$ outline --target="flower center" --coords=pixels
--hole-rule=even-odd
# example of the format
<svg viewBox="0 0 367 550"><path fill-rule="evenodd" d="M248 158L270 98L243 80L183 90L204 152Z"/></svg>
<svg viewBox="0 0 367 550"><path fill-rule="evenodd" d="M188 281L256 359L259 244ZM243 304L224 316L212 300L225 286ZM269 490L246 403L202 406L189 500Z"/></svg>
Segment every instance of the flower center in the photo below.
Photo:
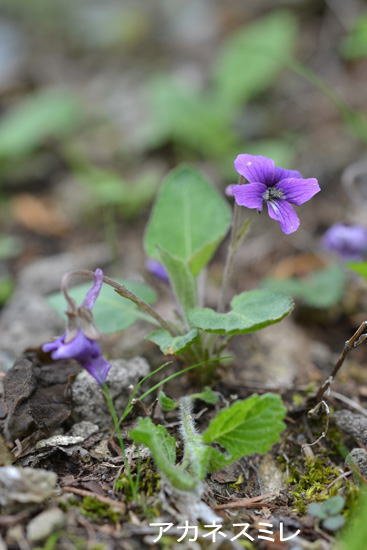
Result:
<svg viewBox="0 0 367 550"><path fill-rule="evenodd" d="M283 199L285 198L283 192L278 189L274 187L270 187L263 193L262 198L266 201L271 201L275 199Z"/></svg>

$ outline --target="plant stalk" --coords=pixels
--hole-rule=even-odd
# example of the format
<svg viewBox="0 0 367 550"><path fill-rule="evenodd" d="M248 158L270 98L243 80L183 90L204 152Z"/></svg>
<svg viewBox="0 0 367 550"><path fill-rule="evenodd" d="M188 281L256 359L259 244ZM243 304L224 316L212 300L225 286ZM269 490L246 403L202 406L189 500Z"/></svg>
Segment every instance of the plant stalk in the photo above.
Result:
<svg viewBox="0 0 367 550"><path fill-rule="evenodd" d="M132 477L130 465L127 457L126 452L124 440L117 412L113 402L113 400L108 386L105 382L102 386L102 389L106 404L113 422L114 429L120 448L123 459L126 474L130 487L131 492L134 499L137 497L137 490L138 486L134 481Z"/></svg>
<svg viewBox="0 0 367 550"><path fill-rule="evenodd" d="M242 232L243 227L242 218L242 207L235 202L234 204L232 225L231 229L230 240L225 264L223 274L221 289L218 301L217 310L220 314L225 311L228 289L232 276L234 264L235 256L238 249L247 232L248 225ZM244 184L244 179L241 175L238 184Z"/></svg>

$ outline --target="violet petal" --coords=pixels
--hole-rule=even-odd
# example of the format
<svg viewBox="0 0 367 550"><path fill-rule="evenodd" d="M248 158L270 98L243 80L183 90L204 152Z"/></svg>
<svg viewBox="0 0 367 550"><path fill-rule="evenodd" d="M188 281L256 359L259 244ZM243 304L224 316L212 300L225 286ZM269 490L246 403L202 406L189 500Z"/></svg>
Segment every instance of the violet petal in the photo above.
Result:
<svg viewBox="0 0 367 550"><path fill-rule="evenodd" d="M101 268L97 268L94 273L94 282L92 286L88 291L83 301L81 306L89 309L93 309L94 304L100 293L102 287L103 281L103 272Z"/></svg>
<svg viewBox="0 0 367 550"><path fill-rule="evenodd" d="M262 156L243 154L239 154L234 161L234 166L237 172L245 178L250 183L261 183L270 184L274 183L275 164L272 159Z"/></svg>
<svg viewBox="0 0 367 550"><path fill-rule="evenodd" d="M298 228L300 224L300 221L296 213L291 205L287 201L283 200L273 200L267 202L268 210L269 217L279 222L281 229L285 234L289 234L295 232Z"/></svg>
<svg viewBox="0 0 367 550"><path fill-rule="evenodd" d="M166 282L169 282L169 276L167 271L165 267L158 261L154 259L150 258L148 258L145 263L146 269L155 276Z"/></svg>
<svg viewBox="0 0 367 550"><path fill-rule="evenodd" d="M246 208L255 209L261 211L263 207L263 195L267 188L266 184L260 183L249 183L251 184L237 185L233 185L232 188L233 195L238 205L248 207Z"/></svg>
<svg viewBox="0 0 367 550"><path fill-rule="evenodd" d="M335 224L327 230L322 239L322 245L328 250L337 254L344 260L357 261L362 261L367 255L367 228L363 226L357 225Z"/></svg>
<svg viewBox="0 0 367 550"><path fill-rule="evenodd" d="M289 178L301 178L303 177L299 171L295 170L290 170L276 166L275 165L274 176L274 183L280 182L281 180Z"/></svg>
<svg viewBox="0 0 367 550"><path fill-rule="evenodd" d="M89 374L94 377L98 384L102 385L105 381L108 375L110 369L112 365L100 355L96 357L91 357L85 360L80 361L81 366L88 371Z"/></svg>
<svg viewBox="0 0 367 550"><path fill-rule="evenodd" d="M289 202L298 206L309 200L316 194L320 191L320 187L318 183L317 179L313 178L304 179L298 178L286 178L279 182L274 187L280 190L284 195L285 200Z"/></svg>

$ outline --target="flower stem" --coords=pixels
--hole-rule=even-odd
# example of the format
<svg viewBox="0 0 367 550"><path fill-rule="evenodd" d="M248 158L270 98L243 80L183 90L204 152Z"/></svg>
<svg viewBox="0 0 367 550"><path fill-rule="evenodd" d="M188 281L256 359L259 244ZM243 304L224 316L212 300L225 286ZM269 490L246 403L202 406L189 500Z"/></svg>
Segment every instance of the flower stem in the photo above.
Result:
<svg viewBox="0 0 367 550"><path fill-rule="evenodd" d="M241 224L241 207L235 203L234 207L231 233L226 260L223 273L222 284L219 298L218 302L217 311L220 313L225 310L227 294L229 285L231 278L233 270L235 254L238 247L237 244L237 235L239 231Z"/></svg>
<svg viewBox="0 0 367 550"><path fill-rule="evenodd" d="M106 276L102 277L104 282L114 288L117 293L123 297L131 301L136 304L139 309L150 316L156 320L163 329L167 331L173 336L178 334L177 330L169 323L164 319L147 303L142 300L137 296L131 292L122 284L118 283Z"/></svg>
<svg viewBox="0 0 367 550"><path fill-rule="evenodd" d="M101 385L106 404L108 408L112 421L113 421L114 431L117 437L123 459L126 475L129 483L132 496L134 499L137 497L138 483L134 482L132 477L130 465L127 457L126 452L124 440L117 412L115 407L113 401L108 385L105 382L102 386Z"/></svg>
<svg viewBox="0 0 367 550"><path fill-rule="evenodd" d="M180 399L180 429L184 444L184 454L182 464L183 467L188 469L197 479L201 479L200 470L200 466L198 463L198 455L197 451L203 446L202 440L200 435L196 430L192 411L193 407L191 398L187 396Z"/></svg>
<svg viewBox="0 0 367 550"><path fill-rule="evenodd" d="M162 328L167 331L173 336L179 334L178 330L164 319L147 303L130 291L123 285L113 280L106 276L103 276L103 282L110 286L121 296L135 303L140 310L156 320ZM94 278L94 273L89 270L77 270L79 271L70 272L66 274L68 278L75 275L84 276ZM64 293L66 298L71 307L73 307L75 302L73 300L69 295Z"/></svg>

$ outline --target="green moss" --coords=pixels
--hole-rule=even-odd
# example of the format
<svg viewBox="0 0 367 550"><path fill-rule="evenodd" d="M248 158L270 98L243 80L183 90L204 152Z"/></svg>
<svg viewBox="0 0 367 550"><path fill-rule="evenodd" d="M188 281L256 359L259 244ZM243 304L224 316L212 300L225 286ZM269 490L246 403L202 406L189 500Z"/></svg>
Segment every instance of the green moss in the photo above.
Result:
<svg viewBox="0 0 367 550"><path fill-rule="evenodd" d="M288 482L293 487L290 493L294 498L294 505L298 513L303 514L306 512L307 505L313 502L323 501L337 494L344 480L333 483L340 475L340 471L336 466L332 464L328 458L320 456L314 460L305 458L304 467L300 464L294 464L290 466L290 474Z"/></svg>
<svg viewBox="0 0 367 550"><path fill-rule="evenodd" d="M139 484L138 491L141 496L150 497L159 492L160 486L160 477L154 467L151 459L147 459L145 462L138 464L135 472L132 472L133 479L136 480L136 476L139 475ZM131 500L133 497L127 476L123 474L116 479L113 490L121 492L126 496L127 500Z"/></svg>
<svg viewBox="0 0 367 550"><path fill-rule="evenodd" d="M99 500L93 497L88 496L83 498L80 508L83 514L95 520L108 520L114 523L118 523L120 521L121 515L120 513L112 509L110 505Z"/></svg>

